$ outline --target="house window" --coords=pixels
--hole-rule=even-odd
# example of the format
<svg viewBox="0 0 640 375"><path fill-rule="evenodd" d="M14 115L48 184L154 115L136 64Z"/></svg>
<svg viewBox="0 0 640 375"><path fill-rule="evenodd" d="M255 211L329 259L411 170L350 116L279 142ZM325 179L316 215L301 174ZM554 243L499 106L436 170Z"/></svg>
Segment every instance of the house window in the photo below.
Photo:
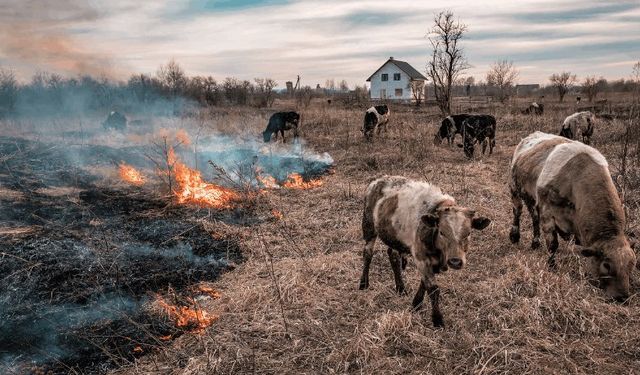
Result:
<svg viewBox="0 0 640 375"><path fill-rule="evenodd" d="M398 97L402 97L403 95L403 89L399 88L401 89L395 89L395 96Z"/></svg>
<svg viewBox="0 0 640 375"><path fill-rule="evenodd" d="M400 81L401 79L401 74L399 73L394 73L394 81Z"/></svg>
<svg viewBox="0 0 640 375"><path fill-rule="evenodd" d="M381 89L380 92L380 97L381 99L385 99L386 97L386 89Z"/></svg>
<svg viewBox="0 0 640 375"><path fill-rule="evenodd" d="M381 77L381 81L388 81L388 74L384 73L386 74L382 74Z"/></svg>

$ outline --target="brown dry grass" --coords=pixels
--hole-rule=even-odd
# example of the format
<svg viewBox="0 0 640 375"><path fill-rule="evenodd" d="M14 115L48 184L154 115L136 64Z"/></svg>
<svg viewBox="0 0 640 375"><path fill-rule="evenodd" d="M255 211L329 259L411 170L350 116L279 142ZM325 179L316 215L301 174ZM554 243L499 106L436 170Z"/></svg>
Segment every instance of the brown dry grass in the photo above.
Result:
<svg viewBox="0 0 640 375"><path fill-rule="evenodd" d="M410 373L443 374L448 373L589 374L593 373L624 374L640 372L640 300L635 294L626 306L606 302L601 291L589 284L586 261L571 253L571 246L561 241L558 272L548 271L544 249L533 251L528 248L531 237L529 217L524 215L522 244L513 246L507 238L512 215L507 186L508 165L513 148L522 137L537 129L556 133L564 117L573 112L570 106L549 106L544 117L515 116L504 109L490 109L498 118L497 152L468 162L458 147L434 146L432 140L440 117L434 112L397 107L387 135L366 144L358 131L363 111L321 108L304 111L304 136L317 151L330 152L336 163L335 174L327 176L323 187L306 191L279 190L268 194L269 203L284 214L283 220L272 220L250 228L224 228L242 239L248 260L213 284L223 294L221 299L205 302L205 308L220 318L202 335L183 335L166 351L145 357L119 373L205 374L258 373L286 374L311 373ZM358 291L362 245L360 226L363 190L370 180L382 174L397 174L433 181L464 204L493 219L491 226L482 232L473 234L467 269L438 275L447 329L433 329L428 308L418 313L410 312L410 299L394 294L392 275L382 244L378 243L371 271L371 289ZM594 143L610 159L615 179L625 121L613 120L597 127ZM264 115L235 114L257 134L262 130ZM405 274L409 286L415 291L419 277L411 262ZM222 132L230 120L223 116L210 122ZM634 229L637 224L637 207L629 207L629 222ZM637 168L637 147L633 145L633 166ZM630 188L626 196L635 197L639 192Z"/></svg>

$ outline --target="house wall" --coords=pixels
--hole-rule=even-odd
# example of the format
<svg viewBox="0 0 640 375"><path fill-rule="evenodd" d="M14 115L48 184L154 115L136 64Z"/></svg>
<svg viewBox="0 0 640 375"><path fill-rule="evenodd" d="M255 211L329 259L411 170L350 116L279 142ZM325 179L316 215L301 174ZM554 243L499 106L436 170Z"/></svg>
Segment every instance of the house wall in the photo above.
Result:
<svg viewBox="0 0 640 375"><path fill-rule="evenodd" d="M392 63L388 61L379 71L372 76L370 83L370 95L371 99L382 100L411 100L412 98L409 76ZM400 81L393 81L393 73L401 73ZM389 80L385 82L381 81L382 74L388 74ZM402 89L402 96L395 96L395 89ZM381 90L386 90L386 97L382 96Z"/></svg>

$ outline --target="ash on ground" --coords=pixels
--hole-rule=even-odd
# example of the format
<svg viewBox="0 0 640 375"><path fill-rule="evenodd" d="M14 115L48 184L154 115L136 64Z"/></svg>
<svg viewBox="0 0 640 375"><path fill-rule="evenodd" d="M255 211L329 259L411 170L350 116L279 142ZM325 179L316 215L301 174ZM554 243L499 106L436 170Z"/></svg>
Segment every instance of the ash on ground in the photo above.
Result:
<svg viewBox="0 0 640 375"><path fill-rule="evenodd" d="M151 314L149 304L155 293L185 290L194 283L213 280L232 265L243 260L238 243L234 240L212 235L203 222L201 211L187 207L168 205L166 201L143 189L105 186L100 178L75 164L64 147L16 138L0 138L0 316L0 372L5 373L26 373L40 371L52 373L102 373L164 344L157 337L176 337L182 333L167 317ZM118 150L97 146L84 146L87 153L101 160L105 154L122 156ZM239 222L236 213L215 213L217 220Z"/></svg>

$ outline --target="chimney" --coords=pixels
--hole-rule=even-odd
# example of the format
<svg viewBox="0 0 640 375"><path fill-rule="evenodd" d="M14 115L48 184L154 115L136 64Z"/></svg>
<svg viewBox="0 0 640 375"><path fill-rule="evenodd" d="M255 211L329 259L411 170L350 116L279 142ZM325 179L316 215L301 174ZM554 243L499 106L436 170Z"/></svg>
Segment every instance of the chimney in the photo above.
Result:
<svg viewBox="0 0 640 375"><path fill-rule="evenodd" d="M388 59L390 60L394 60L394 57L392 56Z"/></svg>

